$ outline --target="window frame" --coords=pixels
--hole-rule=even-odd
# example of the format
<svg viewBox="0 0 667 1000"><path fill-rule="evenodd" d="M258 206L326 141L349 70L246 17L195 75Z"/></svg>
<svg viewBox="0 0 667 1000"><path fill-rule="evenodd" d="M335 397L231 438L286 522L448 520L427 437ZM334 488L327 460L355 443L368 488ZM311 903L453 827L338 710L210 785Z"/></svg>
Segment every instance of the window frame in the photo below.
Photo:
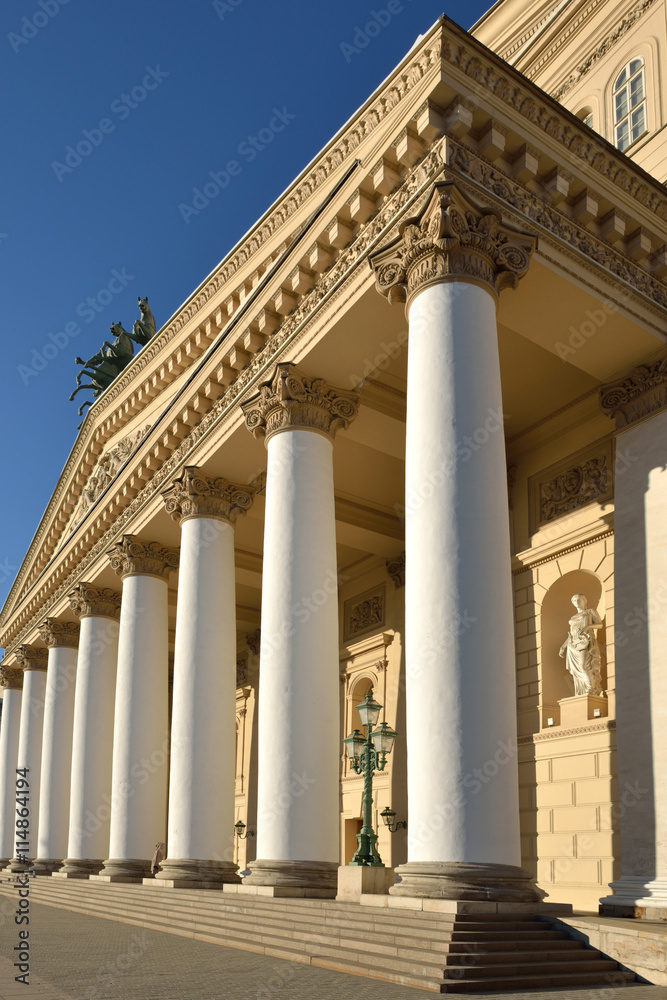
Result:
<svg viewBox="0 0 667 1000"><path fill-rule="evenodd" d="M647 61L643 55L637 53L627 60L615 75L611 86L612 138L613 145L624 154L636 143L649 133L649 105L647 81L648 80ZM643 130L633 138L633 117L641 110L643 117ZM641 80L641 97L636 103L632 103L632 83ZM618 98L619 94L624 94L623 114L619 114ZM626 126L625 136L620 136L619 131ZM640 64L633 71L632 67L636 63ZM624 137L626 140L625 145L620 145Z"/></svg>

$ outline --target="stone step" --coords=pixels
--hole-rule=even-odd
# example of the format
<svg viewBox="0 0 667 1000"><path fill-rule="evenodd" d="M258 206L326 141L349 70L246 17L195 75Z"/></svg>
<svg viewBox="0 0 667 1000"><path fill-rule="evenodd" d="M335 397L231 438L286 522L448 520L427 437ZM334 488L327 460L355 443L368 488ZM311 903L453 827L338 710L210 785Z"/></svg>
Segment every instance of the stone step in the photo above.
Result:
<svg viewBox="0 0 667 1000"><path fill-rule="evenodd" d="M512 965L500 964L496 965L478 966L461 965L445 967L444 976L445 980L491 978L506 977L510 975L546 975L568 973L574 973L569 962L558 961L554 962L543 961L531 964L529 970L519 962ZM611 960L594 960L586 963L586 967L582 971L587 975L591 973L616 971L616 963Z"/></svg>
<svg viewBox="0 0 667 1000"><path fill-rule="evenodd" d="M443 981L438 990L442 993L462 993L493 992L509 990L529 990L559 987L610 986L608 972L590 973L577 972L539 975L521 975L491 979L472 979L455 982ZM614 986L630 984L635 980L634 973L626 973L614 971Z"/></svg>
<svg viewBox="0 0 667 1000"><path fill-rule="evenodd" d="M480 952L490 952L509 953L517 951L535 951L540 952L547 948L551 951L555 949L567 951L572 951L579 947L584 948L583 942L567 938L545 942L541 940L519 940L515 939L507 941L478 941L474 942L458 941L451 942L449 949L450 953L476 949Z"/></svg>
<svg viewBox="0 0 667 1000"><path fill-rule="evenodd" d="M546 961L569 965L582 963L586 964L592 961L604 960L602 953L594 949L586 949L582 947L578 949L554 950L550 947L546 949L540 948L533 951L520 950L504 951L485 951L479 952L466 950L455 952L449 950L445 957L445 967L467 965L481 968L490 965L509 965L514 964L531 965Z"/></svg>
<svg viewBox="0 0 667 1000"><path fill-rule="evenodd" d="M452 940L457 941L465 940L486 942L495 941L499 942L516 940L521 941L547 941L567 938L567 932L548 929L543 930L539 929L528 931L513 932L501 930L485 931L470 931L466 929L461 929L457 926L452 932Z"/></svg>

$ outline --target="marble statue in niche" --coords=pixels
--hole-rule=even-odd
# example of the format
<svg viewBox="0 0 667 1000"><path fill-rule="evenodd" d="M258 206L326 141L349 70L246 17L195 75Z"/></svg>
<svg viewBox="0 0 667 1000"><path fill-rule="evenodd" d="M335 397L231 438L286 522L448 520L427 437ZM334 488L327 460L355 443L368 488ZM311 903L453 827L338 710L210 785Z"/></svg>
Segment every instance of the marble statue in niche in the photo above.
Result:
<svg viewBox="0 0 667 1000"><path fill-rule="evenodd" d="M559 650L559 656L566 658L566 668L572 676L574 682L575 696L588 694L598 696L602 695L601 670L601 654L596 635L596 630L602 627L602 621L594 609L588 608L586 596L576 593L571 600L576 612L569 620L569 630L567 638Z"/></svg>

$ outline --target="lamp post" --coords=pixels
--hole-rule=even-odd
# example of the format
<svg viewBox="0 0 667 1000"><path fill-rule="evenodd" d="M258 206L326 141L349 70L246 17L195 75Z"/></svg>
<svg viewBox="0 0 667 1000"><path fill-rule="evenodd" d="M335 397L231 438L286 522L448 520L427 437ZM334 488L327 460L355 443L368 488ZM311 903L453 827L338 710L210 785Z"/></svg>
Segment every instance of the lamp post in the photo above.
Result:
<svg viewBox="0 0 667 1000"><path fill-rule="evenodd" d="M377 727L377 722L382 706L374 701L371 694L367 694L363 702L356 709L366 732L366 737L357 729L342 741L354 772L364 775L364 787L362 799L362 830L357 834L358 848L349 865L354 866L382 866L383 863L376 849L377 837L372 828L372 783L374 770L382 771L385 767L387 754L391 752L397 734L384 721Z"/></svg>

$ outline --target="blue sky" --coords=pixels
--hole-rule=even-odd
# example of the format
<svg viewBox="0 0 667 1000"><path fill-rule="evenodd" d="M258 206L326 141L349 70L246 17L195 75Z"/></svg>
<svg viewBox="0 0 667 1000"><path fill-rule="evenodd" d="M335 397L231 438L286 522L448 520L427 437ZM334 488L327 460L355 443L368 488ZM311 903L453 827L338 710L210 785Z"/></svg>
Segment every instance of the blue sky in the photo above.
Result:
<svg viewBox="0 0 667 1000"><path fill-rule="evenodd" d="M129 329L137 314L137 295L148 296L159 328L400 60L413 43L443 12L467 29L491 3L438 0L381 0L377 3L249 0L193 0L189 2L70 0L4 0L0 17L0 100L2 108L2 200L0 204L0 279L2 286L3 415L0 568L0 599L3 603L76 438L77 404L68 401L78 370L74 356L91 357L107 337L110 323L120 320ZM220 194L206 205L194 195L233 159L237 165ZM373 19L382 26L363 48L358 30Z"/></svg>

